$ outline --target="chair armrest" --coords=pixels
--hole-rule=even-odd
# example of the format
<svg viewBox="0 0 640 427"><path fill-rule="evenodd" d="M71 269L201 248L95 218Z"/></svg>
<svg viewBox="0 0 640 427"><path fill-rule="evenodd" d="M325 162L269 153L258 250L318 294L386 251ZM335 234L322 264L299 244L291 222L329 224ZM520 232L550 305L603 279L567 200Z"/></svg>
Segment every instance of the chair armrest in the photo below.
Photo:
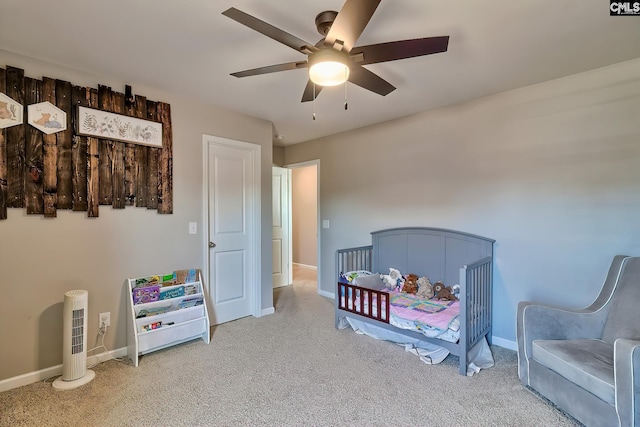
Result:
<svg viewBox="0 0 640 427"><path fill-rule="evenodd" d="M600 338L603 330L606 317L606 310L570 309L529 302L520 302L518 306L516 331L518 348L518 362L519 377L524 384L529 384L528 375L528 361L532 353L532 341L539 339L555 340L570 339L581 339Z"/></svg>
<svg viewBox="0 0 640 427"><path fill-rule="evenodd" d="M640 340L617 339L614 344L614 366L615 388L615 403L621 426L636 426L640 425L640 411L638 410L640 403L640 360Z"/></svg>
<svg viewBox="0 0 640 427"><path fill-rule="evenodd" d="M605 324L606 314L603 310L597 311L586 311L582 309L576 310L529 302L521 302L518 306L518 324L524 335L525 340L529 342L538 339L583 339L600 338Z"/></svg>

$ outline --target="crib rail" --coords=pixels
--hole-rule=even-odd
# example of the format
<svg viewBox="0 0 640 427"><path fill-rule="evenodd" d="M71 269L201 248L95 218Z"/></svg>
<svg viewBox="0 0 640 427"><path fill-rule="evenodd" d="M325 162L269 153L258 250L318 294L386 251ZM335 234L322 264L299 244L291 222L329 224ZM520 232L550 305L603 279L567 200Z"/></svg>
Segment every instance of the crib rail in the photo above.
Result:
<svg viewBox="0 0 640 427"><path fill-rule="evenodd" d="M339 309L385 323L389 323L390 305L390 298L388 293L383 291L369 289L350 284L338 282L338 307Z"/></svg>
<svg viewBox="0 0 640 427"><path fill-rule="evenodd" d="M336 273L335 278L337 279L341 273L357 270L364 270L371 271L372 267L372 246L364 246L360 247L338 250L336 254Z"/></svg>
<svg viewBox="0 0 640 427"><path fill-rule="evenodd" d="M486 335L490 341L492 322L492 258L488 257L471 264L464 266L461 270L461 293L460 298L463 303L461 305L461 323L467 326L463 330L464 338L461 334L460 340L467 343L468 350L483 337Z"/></svg>

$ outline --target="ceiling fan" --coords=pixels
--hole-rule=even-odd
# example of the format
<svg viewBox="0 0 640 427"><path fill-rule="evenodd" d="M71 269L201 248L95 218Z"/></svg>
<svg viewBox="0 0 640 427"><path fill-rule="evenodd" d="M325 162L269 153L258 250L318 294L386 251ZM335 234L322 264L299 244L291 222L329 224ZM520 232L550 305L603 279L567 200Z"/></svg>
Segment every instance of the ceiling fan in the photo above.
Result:
<svg viewBox="0 0 640 427"><path fill-rule="evenodd" d="M393 85L367 69L363 65L403 59L443 52L447 51L449 36L421 38L381 43L363 46L354 46L370 20L381 0L346 0L339 12L325 11L318 14L315 19L317 30L323 37L319 42L313 45L274 26L232 7L222 13L222 14L307 56L307 60L284 63L236 72L231 74L236 77L244 77L303 68L309 68L309 78L302 97L302 102L314 100L324 86L334 86L348 81L370 91L384 96L396 89Z"/></svg>

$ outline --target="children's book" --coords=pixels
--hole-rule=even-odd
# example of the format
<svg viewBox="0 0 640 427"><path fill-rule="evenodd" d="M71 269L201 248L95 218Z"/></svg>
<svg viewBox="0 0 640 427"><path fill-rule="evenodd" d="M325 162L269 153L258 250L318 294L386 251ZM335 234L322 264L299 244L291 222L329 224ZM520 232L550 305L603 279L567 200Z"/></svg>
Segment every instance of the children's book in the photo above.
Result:
<svg viewBox="0 0 640 427"><path fill-rule="evenodd" d="M159 298L162 300L180 297L184 295L185 294L184 287L185 286L180 286L173 288L169 289L161 288L159 292Z"/></svg>
<svg viewBox="0 0 640 427"><path fill-rule="evenodd" d="M199 293L199 287L197 284L193 283L191 284L184 285L184 295L193 295Z"/></svg>
<svg viewBox="0 0 640 427"><path fill-rule="evenodd" d="M140 327L140 331L143 332L144 332L157 329L161 327L162 327L162 321L156 321L158 322L153 322L148 324L142 325Z"/></svg>
<svg viewBox="0 0 640 427"><path fill-rule="evenodd" d="M140 287L160 283L160 276L156 275L155 276L151 276L139 278L138 277L135 281L135 287Z"/></svg>
<svg viewBox="0 0 640 427"><path fill-rule="evenodd" d="M183 284L192 282L196 281L196 269L189 269L187 270L178 270L174 271L173 276L174 281L175 279L176 284Z"/></svg>
<svg viewBox="0 0 640 427"><path fill-rule="evenodd" d="M171 305L166 305L168 306L158 307L153 307L145 309L142 309L138 311L136 309L136 318L140 318L152 316L165 313L171 310Z"/></svg>
<svg viewBox="0 0 640 427"><path fill-rule="evenodd" d="M150 285L152 286L137 287L132 290L133 303L136 304L148 303L149 302L158 301L160 297L160 286L156 285Z"/></svg>
<svg viewBox="0 0 640 427"><path fill-rule="evenodd" d="M203 304L203 300L202 297L192 297L190 298L186 298L180 302L176 308L179 309L187 308Z"/></svg>

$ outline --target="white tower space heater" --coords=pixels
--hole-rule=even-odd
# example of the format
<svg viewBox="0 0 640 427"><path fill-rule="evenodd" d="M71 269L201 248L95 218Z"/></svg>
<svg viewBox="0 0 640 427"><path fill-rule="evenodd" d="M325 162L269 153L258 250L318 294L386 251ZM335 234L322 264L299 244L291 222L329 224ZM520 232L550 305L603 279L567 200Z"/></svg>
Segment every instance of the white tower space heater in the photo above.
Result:
<svg viewBox="0 0 640 427"><path fill-rule="evenodd" d="M66 390L75 388L88 383L95 377L95 372L91 370L86 370L87 351L86 347L87 343L87 335L88 291L84 290L72 290L65 293L64 299L63 316L63 361L62 376L57 379L53 382L53 388L61 390Z"/></svg>

